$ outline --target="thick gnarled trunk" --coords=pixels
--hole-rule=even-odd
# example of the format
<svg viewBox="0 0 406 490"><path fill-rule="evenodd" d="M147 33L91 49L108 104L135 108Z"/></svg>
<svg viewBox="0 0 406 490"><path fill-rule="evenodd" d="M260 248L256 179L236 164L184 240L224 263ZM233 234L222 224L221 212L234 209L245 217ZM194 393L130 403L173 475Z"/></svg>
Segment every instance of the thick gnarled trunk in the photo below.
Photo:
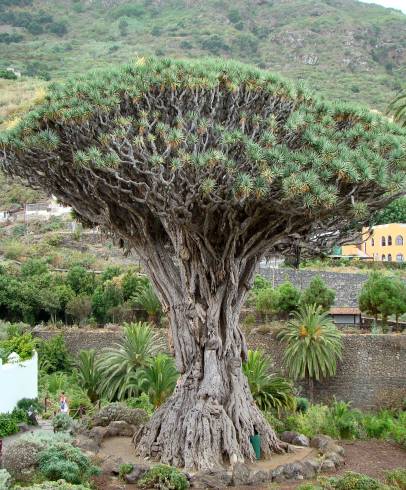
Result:
<svg viewBox="0 0 406 490"><path fill-rule="evenodd" d="M233 263L225 274L216 274L221 278L214 292L206 289L198 277L207 277L208 273L203 264L185 268L181 267L181 284L173 284L168 312L170 319L176 363L181 374L173 395L153 416L150 421L136 437L137 451L142 456L150 456L168 464L193 469L206 469L228 464L232 461L254 460L254 453L249 438L257 431L261 436L261 449L265 456L281 449L275 434L254 403L246 378L242 371L242 363L246 357L246 344L238 323L240 310L248 289L246 282L251 280L255 264L244 266Z"/></svg>

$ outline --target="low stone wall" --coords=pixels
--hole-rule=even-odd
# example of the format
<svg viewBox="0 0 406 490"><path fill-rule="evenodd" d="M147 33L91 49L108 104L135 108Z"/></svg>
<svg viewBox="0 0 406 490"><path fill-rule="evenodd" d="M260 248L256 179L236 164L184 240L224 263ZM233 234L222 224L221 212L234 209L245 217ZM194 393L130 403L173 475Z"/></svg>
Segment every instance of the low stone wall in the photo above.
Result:
<svg viewBox="0 0 406 490"><path fill-rule="evenodd" d="M328 402L335 396L340 400L351 401L354 407L365 409L374 409L384 407L402 406L403 402L406 398L406 335L398 335L394 334L380 335L361 334L344 336L343 359L339 364L336 376L320 383L316 382L314 387L315 401ZM72 330L64 330L64 335L68 349L75 355L82 349L95 349L99 351L103 348L111 346L120 339L121 331L89 330ZM249 348L254 349L260 349L271 355L276 372L282 370L283 345L273 338L271 334L251 334L246 337ZM54 331L36 332L39 337L47 339L58 333ZM162 336L166 341L166 331L162 328ZM306 386L302 387L306 395Z"/></svg>

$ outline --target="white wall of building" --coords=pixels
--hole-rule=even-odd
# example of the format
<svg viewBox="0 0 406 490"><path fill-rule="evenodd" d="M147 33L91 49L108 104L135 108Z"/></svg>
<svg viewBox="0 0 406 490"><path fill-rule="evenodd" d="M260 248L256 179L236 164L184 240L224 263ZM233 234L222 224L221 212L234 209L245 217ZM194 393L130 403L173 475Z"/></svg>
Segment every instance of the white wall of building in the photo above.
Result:
<svg viewBox="0 0 406 490"><path fill-rule="evenodd" d="M19 361L18 355L14 361L2 364L0 359L0 413L4 413L11 412L16 406L17 402L23 398L38 398L38 357L36 351L31 359L24 361Z"/></svg>

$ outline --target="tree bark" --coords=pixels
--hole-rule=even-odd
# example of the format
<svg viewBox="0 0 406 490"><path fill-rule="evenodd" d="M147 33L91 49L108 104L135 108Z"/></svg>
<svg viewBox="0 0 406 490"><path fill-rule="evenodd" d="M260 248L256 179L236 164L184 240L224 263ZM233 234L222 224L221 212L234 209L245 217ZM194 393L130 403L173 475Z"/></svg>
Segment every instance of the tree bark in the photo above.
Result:
<svg viewBox="0 0 406 490"><path fill-rule="evenodd" d="M255 455L249 438L257 431L261 436L261 451L265 457L274 452L282 452L282 445L254 402L245 376L242 371L242 362L246 359L247 349L243 334L239 326L239 313L249 287L245 282L252 280L254 262L240 264L230 261L226 271L210 270L203 263L196 262L192 264L180 264L180 283L167 284L170 295L168 305L172 339L177 367L181 374L174 392L167 402L155 412L150 421L135 437L138 455L145 457L150 457L175 466L201 470L227 465L232 461L255 460ZM206 278L211 276L219 278L216 288L208 288ZM156 285L161 292L166 279L161 275ZM157 269L151 271L152 264L150 260L149 265L152 279L158 280Z"/></svg>

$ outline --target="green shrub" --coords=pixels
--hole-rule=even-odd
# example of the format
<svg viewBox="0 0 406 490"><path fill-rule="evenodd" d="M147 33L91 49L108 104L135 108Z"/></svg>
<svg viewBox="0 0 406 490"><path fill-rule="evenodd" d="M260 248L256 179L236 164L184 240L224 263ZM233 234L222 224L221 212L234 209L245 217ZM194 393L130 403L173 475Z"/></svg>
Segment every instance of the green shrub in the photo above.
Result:
<svg viewBox="0 0 406 490"><path fill-rule="evenodd" d="M40 369L47 373L53 373L59 371L69 371L72 364L70 356L66 346L65 341L62 335L58 335L49 339L40 341L37 348L39 357Z"/></svg>
<svg viewBox="0 0 406 490"><path fill-rule="evenodd" d="M77 485L65 482L63 479L58 481L48 481L38 484L30 485L29 489L32 490L89 490L89 486ZM27 490L27 487L14 486L14 490Z"/></svg>
<svg viewBox="0 0 406 490"><path fill-rule="evenodd" d="M0 489L2 490L6 490L9 488L10 484L11 475L10 474L6 469L0 469Z"/></svg>
<svg viewBox="0 0 406 490"><path fill-rule="evenodd" d="M140 481L139 479L138 485L140 488L147 489L154 488L164 490L186 490L189 486L188 481L185 475L176 468L167 465L159 464L149 469Z"/></svg>
<svg viewBox="0 0 406 490"><path fill-rule="evenodd" d="M255 292L255 308L257 312L265 315L269 315L276 312L278 308L279 296L278 292L274 289L270 288L262 288Z"/></svg>
<svg viewBox="0 0 406 490"><path fill-rule="evenodd" d="M153 414L154 410L154 406L151 402L149 397L147 393L142 393L140 396L136 397L128 398L125 402L129 408L135 408L143 410L150 416Z"/></svg>
<svg viewBox="0 0 406 490"><path fill-rule="evenodd" d="M80 484L88 481L90 477L99 473L99 469L93 465L87 456L79 449L69 444L63 443L59 443L40 452L38 456L38 466L40 471L45 478L53 481L63 479L70 483Z"/></svg>
<svg viewBox="0 0 406 490"><path fill-rule="evenodd" d="M271 287L271 283L261 275L256 275L254 280L253 289L254 291L257 290L269 288Z"/></svg>
<svg viewBox="0 0 406 490"><path fill-rule="evenodd" d="M42 406L39 402L37 398L32 399L26 398L22 398L24 399L19 400L17 404L17 408L20 409L24 410L26 412L31 408L29 407L33 407L35 411L39 413L42 412L43 407Z"/></svg>
<svg viewBox="0 0 406 490"><path fill-rule="evenodd" d="M308 288L304 291L301 297L301 305L319 305L324 311L328 311L333 304L335 299L335 294L334 290L328 288L320 276L316 276L311 281Z"/></svg>
<svg viewBox="0 0 406 490"><path fill-rule="evenodd" d="M337 490L383 490L385 487L381 482L366 475L360 474L353 472L346 472L343 476L330 478L326 480L327 485L325 485L325 488L331 488Z"/></svg>
<svg viewBox="0 0 406 490"><path fill-rule="evenodd" d="M124 479L125 475L126 475L132 472L133 468L133 464L127 463L120 465L119 472L119 477L120 479Z"/></svg>
<svg viewBox="0 0 406 490"><path fill-rule="evenodd" d="M55 432L63 432L68 431L72 428L73 424L73 419L68 415L64 413L59 413L53 418L52 423Z"/></svg>
<svg viewBox="0 0 406 490"><path fill-rule="evenodd" d="M6 437L7 436L18 432L18 428L16 419L15 418L12 414L8 413L0 413L0 438Z"/></svg>
<svg viewBox="0 0 406 490"><path fill-rule="evenodd" d="M297 397L296 400L296 409L298 412L305 413L308 411L309 407L309 402L307 398L303 397Z"/></svg>
<svg viewBox="0 0 406 490"><path fill-rule="evenodd" d="M2 358L3 362L6 362L9 355L14 352L19 355L22 361L27 360L32 358L33 354L36 344L36 340L32 338L31 333L25 333L25 334L18 336L13 337L9 339L0 342L0 354Z"/></svg>
<svg viewBox="0 0 406 490"><path fill-rule="evenodd" d="M28 422L28 418L27 411L23 409L19 408L14 408L14 409L11 413L12 416L17 424L22 423L26 423Z"/></svg>
<svg viewBox="0 0 406 490"><path fill-rule="evenodd" d="M398 488L401 490L406 490L406 468L399 468L394 470L386 471L385 473L385 477L386 481L389 485L393 487Z"/></svg>

